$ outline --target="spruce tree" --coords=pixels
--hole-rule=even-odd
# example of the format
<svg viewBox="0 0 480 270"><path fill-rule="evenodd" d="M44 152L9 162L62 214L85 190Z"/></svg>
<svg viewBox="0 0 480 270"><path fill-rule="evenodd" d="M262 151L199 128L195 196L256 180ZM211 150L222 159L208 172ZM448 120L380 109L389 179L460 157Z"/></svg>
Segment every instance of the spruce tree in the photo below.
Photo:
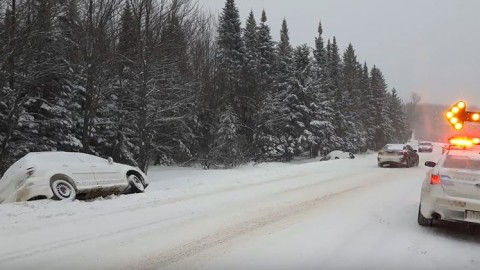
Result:
<svg viewBox="0 0 480 270"><path fill-rule="evenodd" d="M229 167L237 166L237 162L241 159L240 155L242 154L240 150L239 145L240 140L238 134L239 124L239 120L234 111L232 107L227 107L220 116L218 125L214 131L215 139L211 145L210 158L216 164L223 165Z"/></svg>
<svg viewBox="0 0 480 270"><path fill-rule="evenodd" d="M217 37L217 45L218 47L216 56L218 68L217 73L217 88L225 103L231 105L238 114L240 105L239 99L241 96L240 76L243 69L244 61L245 49L241 33L241 25L239 12L234 0L227 0L220 16Z"/></svg>
<svg viewBox="0 0 480 270"><path fill-rule="evenodd" d="M260 90L260 97L264 96L267 92L271 91L273 78L273 69L275 56L274 47L274 43L271 36L270 29L269 25L267 25L267 17L264 9L262 12L261 22L258 29L258 43L259 57L258 66Z"/></svg>
<svg viewBox="0 0 480 270"><path fill-rule="evenodd" d="M254 120L253 122L254 115L257 111L262 94L259 90L260 82L260 75L259 71L260 57L259 45L258 28L254 16L253 11L251 11L247 20L243 34L243 38L245 46L245 62L242 86L244 94L242 105L246 106L241 110L243 113L243 121L248 128L245 130L247 133L249 138L254 135L250 133L254 128Z"/></svg>
<svg viewBox="0 0 480 270"><path fill-rule="evenodd" d="M391 121L388 116L387 108L388 100L387 85L385 81L384 77L380 69L374 66L371 71L370 75L371 79L372 103L374 110L372 113L374 122L369 128L373 130L372 131L374 136L374 150L378 150L382 148L388 141L391 136L392 132L391 127Z"/></svg>
<svg viewBox="0 0 480 270"><path fill-rule="evenodd" d="M391 92L388 96L389 101L388 102L388 108L389 116L393 129L393 133L390 139L391 142L401 143L405 143L408 139L410 135L408 131L406 120L406 112L404 104L398 96L397 92L394 87Z"/></svg>

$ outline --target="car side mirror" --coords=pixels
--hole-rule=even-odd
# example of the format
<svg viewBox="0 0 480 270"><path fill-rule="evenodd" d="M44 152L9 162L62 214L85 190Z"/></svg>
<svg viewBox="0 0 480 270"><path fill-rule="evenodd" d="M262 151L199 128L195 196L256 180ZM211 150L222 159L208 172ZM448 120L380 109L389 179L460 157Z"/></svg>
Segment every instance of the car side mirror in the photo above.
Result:
<svg viewBox="0 0 480 270"><path fill-rule="evenodd" d="M428 167L434 168L437 164L436 163L431 161L427 161L426 163L425 161L425 166Z"/></svg>
<svg viewBox="0 0 480 270"><path fill-rule="evenodd" d="M108 157L108 163L111 165L113 165L114 161L112 157Z"/></svg>

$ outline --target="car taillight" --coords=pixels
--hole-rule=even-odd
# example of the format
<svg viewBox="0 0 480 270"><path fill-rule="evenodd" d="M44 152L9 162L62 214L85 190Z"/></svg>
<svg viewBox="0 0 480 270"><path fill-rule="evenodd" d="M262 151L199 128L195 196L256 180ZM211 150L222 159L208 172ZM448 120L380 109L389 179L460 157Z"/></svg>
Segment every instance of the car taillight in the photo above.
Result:
<svg viewBox="0 0 480 270"><path fill-rule="evenodd" d="M27 178L28 178L34 175L35 171L35 168L33 167L28 168L26 170L26 174Z"/></svg>
<svg viewBox="0 0 480 270"><path fill-rule="evenodd" d="M404 155L408 152L404 150L403 150L398 152L397 151L397 155Z"/></svg>
<svg viewBox="0 0 480 270"><path fill-rule="evenodd" d="M441 183L441 180L439 175L432 174L431 177L431 183L432 185L436 185Z"/></svg>

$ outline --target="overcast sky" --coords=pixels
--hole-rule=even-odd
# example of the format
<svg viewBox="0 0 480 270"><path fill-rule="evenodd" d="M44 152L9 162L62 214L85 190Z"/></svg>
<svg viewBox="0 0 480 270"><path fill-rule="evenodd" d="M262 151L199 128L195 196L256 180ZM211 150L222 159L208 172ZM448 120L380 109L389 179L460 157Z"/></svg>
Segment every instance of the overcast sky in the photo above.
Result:
<svg viewBox="0 0 480 270"><path fill-rule="evenodd" d="M240 11L243 24L250 10L253 9L258 23L262 9L266 10L269 24L274 38L278 39L281 22L285 16L289 26L291 42L295 46L306 42L312 47L318 23L322 21L325 40L335 35L342 50L351 42L354 46L360 61L367 61L370 67L375 64L383 71L390 88L395 87L406 101L412 92L420 93L423 102L445 104L451 104L460 99L464 99L473 104L480 105L480 1L474 0L302 0L235 0ZM199 0L200 4L213 12L220 13L226 0Z"/></svg>

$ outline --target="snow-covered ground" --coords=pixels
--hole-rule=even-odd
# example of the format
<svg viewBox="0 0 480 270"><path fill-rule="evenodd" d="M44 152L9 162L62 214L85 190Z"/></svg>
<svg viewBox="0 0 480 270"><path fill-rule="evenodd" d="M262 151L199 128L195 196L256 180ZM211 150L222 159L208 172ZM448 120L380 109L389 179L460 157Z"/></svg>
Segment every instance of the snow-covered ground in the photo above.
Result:
<svg viewBox="0 0 480 270"><path fill-rule="evenodd" d="M63 202L47 201L0 205L0 269L249 269L480 269L480 235L463 224L443 223L435 228L423 228L416 224L420 186L427 170L422 164L419 168L401 169L377 168L375 155L362 155L353 160L346 160L299 162L291 164L277 163L244 166L233 170L210 170L156 167L149 172L151 185L145 194L118 196L90 201ZM433 154L421 154L421 162L437 159L441 150L437 146Z"/></svg>

